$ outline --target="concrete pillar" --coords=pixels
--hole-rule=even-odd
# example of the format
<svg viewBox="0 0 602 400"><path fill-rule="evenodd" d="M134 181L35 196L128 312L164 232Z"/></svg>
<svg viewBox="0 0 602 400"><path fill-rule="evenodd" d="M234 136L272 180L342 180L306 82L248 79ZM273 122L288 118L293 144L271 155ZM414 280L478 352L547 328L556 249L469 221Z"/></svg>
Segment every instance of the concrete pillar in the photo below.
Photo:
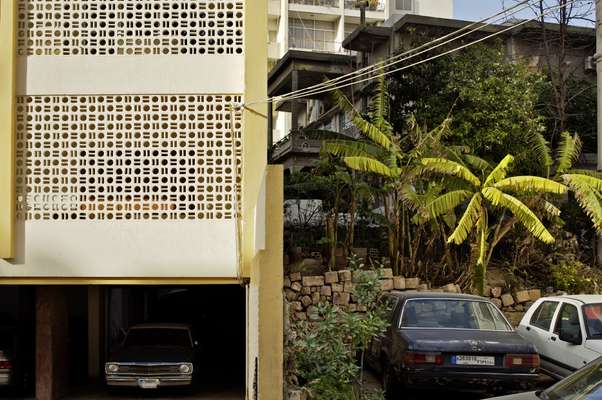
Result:
<svg viewBox="0 0 602 400"><path fill-rule="evenodd" d="M299 128L298 118L299 120L298 112L299 100L295 99L290 100L291 106L291 119L292 117L291 126L291 131L294 132L298 130ZM295 69L292 73L291 81L292 79L291 87L293 92L299 90L299 79L298 75L300 73Z"/></svg>
<svg viewBox="0 0 602 400"><path fill-rule="evenodd" d="M88 291L88 377L92 379L96 379L100 378L100 341L101 319L101 305L100 286L89 286Z"/></svg>
<svg viewBox="0 0 602 400"><path fill-rule="evenodd" d="M37 288L36 299L36 400L56 400L66 395L68 388L68 310L64 288L59 286L41 286Z"/></svg>

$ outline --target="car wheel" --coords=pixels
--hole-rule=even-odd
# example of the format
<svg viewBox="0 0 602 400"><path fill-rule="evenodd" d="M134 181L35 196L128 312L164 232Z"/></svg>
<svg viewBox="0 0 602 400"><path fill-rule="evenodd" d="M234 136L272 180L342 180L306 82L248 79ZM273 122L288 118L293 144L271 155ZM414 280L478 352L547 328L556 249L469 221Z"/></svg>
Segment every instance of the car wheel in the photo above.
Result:
<svg viewBox="0 0 602 400"><path fill-rule="evenodd" d="M382 373L381 377L382 381L382 386L385 397L388 400L399 400L399 384L392 368L389 363L385 361L382 365Z"/></svg>

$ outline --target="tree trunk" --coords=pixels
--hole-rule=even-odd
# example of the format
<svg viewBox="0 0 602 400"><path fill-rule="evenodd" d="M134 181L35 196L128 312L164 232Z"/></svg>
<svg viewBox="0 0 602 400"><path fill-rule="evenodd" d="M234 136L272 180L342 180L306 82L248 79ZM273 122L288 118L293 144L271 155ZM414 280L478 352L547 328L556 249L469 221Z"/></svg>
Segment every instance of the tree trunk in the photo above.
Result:
<svg viewBox="0 0 602 400"><path fill-rule="evenodd" d="M347 256L350 256L354 245L354 234L356 221L357 203L357 199L356 195L352 189L350 193L349 220L347 230L347 236L345 242L345 251Z"/></svg>
<svg viewBox="0 0 602 400"><path fill-rule="evenodd" d="M488 227L488 218L486 209L482 208L478 223L478 236L479 256L476 264L474 278L474 286L482 297L485 291L486 282L487 258L487 249Z"/></svg>

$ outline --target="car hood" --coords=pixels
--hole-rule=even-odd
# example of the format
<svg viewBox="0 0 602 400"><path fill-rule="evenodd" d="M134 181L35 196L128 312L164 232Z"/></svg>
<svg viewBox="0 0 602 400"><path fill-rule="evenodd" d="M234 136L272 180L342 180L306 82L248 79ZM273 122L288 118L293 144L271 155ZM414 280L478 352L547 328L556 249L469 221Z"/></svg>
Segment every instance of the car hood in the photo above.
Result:
<svg viewBox="0 0 602 400"><path fill-rule="evenodd" d="M193 350L189 348L174 346L157 347L135 346L121 348L113 353L109 360L111 362L139 362L143 363L162 362L192 362L193 358Z"/></svg>
<svg viewBox="0 0 602 400"><path fill-rule="evenodd" d="M528 392L526 393L522 393L493 398L487 399L490 400L540 400L540 399L536 394L536 392Z"/></svg>
<svg viewBox="0 0 602 400"><path fill-rule="evenodd" d="M587 340L584 345L586 348L592 351L602 355L602 340Z"/></svg>
<svg viewBox="0 0 602 400"><path fill-rule="evenodd" d="M398 332L408 344L408 348L412 351L467 352L514 353L535 353L534 347L525 341L515 332L488 331L447 329L403 329Z"/></svg>

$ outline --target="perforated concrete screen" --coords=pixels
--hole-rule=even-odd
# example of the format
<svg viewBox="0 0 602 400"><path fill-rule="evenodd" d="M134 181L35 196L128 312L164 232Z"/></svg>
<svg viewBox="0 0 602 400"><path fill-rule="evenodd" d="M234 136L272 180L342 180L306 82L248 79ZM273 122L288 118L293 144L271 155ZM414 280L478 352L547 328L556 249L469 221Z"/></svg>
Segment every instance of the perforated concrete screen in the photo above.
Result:
<svg viewBox="0 0 602 400"><path fill-rule="evenodd" d="M235 217L236 196L239 191L241 160L241 114L230 110L230 104L241 102L241 96L221 95L96 95L92 96L19 96L17 104L17 172L18 218L36 220L182 220L231 219Z"/></svg>
<svg viewBox="0 0 602 400"><path fill-rule="evenodd" d="M243 38L244 2L240 0L95 0L18 0L18 55L185 55L214 55L243 54Z"/></svg>

